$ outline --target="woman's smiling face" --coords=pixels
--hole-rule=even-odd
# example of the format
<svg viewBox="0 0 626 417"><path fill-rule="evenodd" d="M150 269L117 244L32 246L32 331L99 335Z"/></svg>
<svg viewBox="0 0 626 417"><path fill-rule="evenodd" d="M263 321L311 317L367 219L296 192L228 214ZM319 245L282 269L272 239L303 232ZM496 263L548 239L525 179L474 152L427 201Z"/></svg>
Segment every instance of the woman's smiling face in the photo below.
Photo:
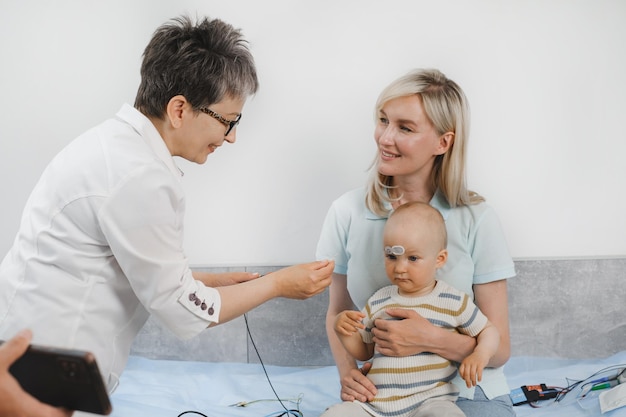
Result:
<svg viewBox="0 0 626 417"><path fill-rule="evenodd" d="M409 95L388 100L379 111L374 135L379 151L378 171L382 174L390 176L408 176L421 173L429 176L436 156L442 153L440 141L440 137L425 112L420 95Z"/></svg>

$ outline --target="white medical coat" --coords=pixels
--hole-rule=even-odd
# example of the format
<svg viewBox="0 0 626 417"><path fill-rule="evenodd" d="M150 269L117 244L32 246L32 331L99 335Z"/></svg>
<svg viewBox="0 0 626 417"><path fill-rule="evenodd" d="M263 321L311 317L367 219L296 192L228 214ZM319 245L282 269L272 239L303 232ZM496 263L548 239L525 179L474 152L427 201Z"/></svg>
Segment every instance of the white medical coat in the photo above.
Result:
<svg viewBox="0 0 626 417"><path fill-rule="evenodd" d="M34 334L33 343L87 350L94 353L109 389L113 390L126 363L132 341L149 316L153 314L180 338L190 338L218 320L220 308L219 292L194 280L183 250L183 224L185 200L180 181L182 176L159 133L149 119L129 105L124 105L115 117L88 131L68 145L48 165L28 200L14 244L0 266L0 338L7 339L22 328L31 328Z"/></svg>

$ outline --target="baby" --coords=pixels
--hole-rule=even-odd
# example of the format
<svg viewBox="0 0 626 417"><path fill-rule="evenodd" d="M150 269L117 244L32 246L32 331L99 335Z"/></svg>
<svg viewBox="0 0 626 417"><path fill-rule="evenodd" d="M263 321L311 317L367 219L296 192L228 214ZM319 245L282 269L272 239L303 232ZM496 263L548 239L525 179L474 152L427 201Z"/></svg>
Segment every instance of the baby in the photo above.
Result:
<svg viewBox="0 0 626 417"><path fill-rule="evenodd" d="M335 331L348 352L358 360L365 361L373 359L371 368L367 375L376 386L378 392L375 398L367 403L356 402L346 402L334 405L323 413L321 417L396 416L422 417L427 416L465 416L455 403L459 391L451 382L457 372L457 365L438 355L427 352L405 357L388 357L376 352L371 331L377 319L391 319L386 313L387 308L401 308L412 309L435 325L478 338L474 352L463 360L458 370L468 387L475 385L481 380L483 370L498 348L500 337L498 330L475 305L468 295L435 278L436 271L444 265L447 259L447 236L444 220L439 212L428 204L413 202L398 207L389 217L384 230L384 248L386 273L392 285L382 288L371 296L362 312L350 310L343 311L336 318Z"/></svg>

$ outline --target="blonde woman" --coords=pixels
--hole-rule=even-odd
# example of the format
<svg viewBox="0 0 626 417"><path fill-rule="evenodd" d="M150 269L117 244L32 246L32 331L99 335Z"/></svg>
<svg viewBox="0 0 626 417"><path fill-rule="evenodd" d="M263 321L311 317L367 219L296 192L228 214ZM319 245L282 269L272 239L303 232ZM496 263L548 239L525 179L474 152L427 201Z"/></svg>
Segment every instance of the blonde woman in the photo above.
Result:
<svg viewBox="0 0 626 417"><path fill-rule="evenodd" d="M437 278L470 295L478 307L498 329L501 338L498 350L489 363L479 386L468 388L460 379L455 381L460 393L458 405L468 417L514 416L508 393L508 388L502 367L510 357L510 345L506 280L515 276L515 270L498 217L481 196L467 189L465 178L466 149L469 131L469 106L462 89L438 70L420 69L411 72L391 83L380 95L375 107L376 123L374 137L378 149L372 168L372 175L367 186L347 192L331 205L322 229L317 251L318 259L331 257L335 259L326 324L330 346L340 374L342 401L371 401L376 395L376 387L367 377L370 364L366 362L360 370L357 362L343 347L333 329L334 318L343 310L363 307L372 294L387 284L382 251L383 228L390 213L404 203L415 201L428 203L440 211L445 220L448 237L449 262L437 272ZM431 352L459 363L473 351L476 343L474 338L437 327L416 313L403 310L388 310L389 315L402 320L378 320L372 332L379 353L389 356L405 356Z"/></svg>

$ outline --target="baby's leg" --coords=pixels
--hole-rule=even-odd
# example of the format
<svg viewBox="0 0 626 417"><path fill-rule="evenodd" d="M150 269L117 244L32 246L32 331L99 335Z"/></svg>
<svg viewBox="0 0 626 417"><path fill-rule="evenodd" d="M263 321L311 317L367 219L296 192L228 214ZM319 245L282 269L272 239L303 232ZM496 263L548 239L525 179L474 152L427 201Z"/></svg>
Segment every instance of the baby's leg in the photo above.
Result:
<svg viewBox="0 0 626 417"><path fill-rule="evenodd" d="M463 412L453 401L440 399L431 399L426 401L421 405L411 414L411 417L466 417Z"/></svg>
<svg viewBox="0 0 626 417"><path fill-rule="evenodd" d="M365 410L359 403L351 402L343 402L334 405L328 408L320 417L372 417L372 415Z"/></svg>

